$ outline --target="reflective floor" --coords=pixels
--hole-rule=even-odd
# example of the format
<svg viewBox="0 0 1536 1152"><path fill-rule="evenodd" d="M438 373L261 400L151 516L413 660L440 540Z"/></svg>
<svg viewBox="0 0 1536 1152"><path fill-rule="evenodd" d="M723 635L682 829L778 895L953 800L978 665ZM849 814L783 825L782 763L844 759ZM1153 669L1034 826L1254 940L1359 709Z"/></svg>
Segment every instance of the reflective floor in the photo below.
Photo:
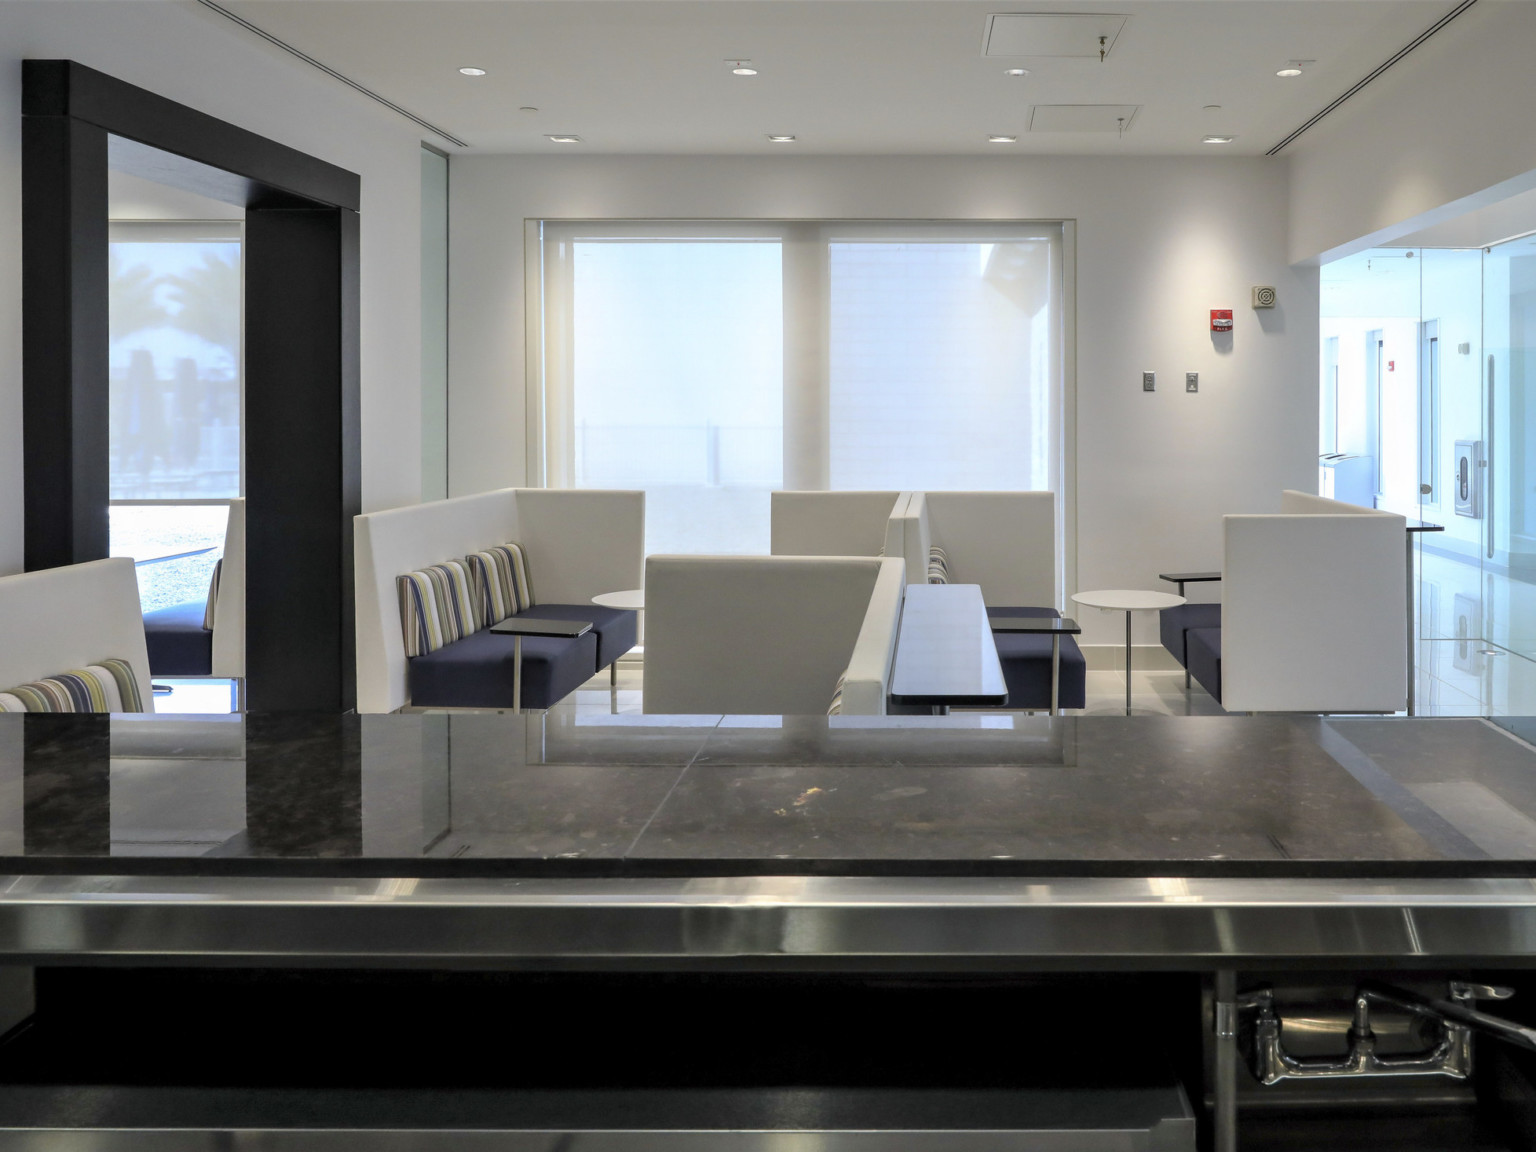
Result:
<svg viewBox="0 0 1536 1152"><path fill-rule="evenodd" d="M1483 569L1474 558L1463 559L1425 551L1420 558L1419 602L1420 639L1417 655L1421 715L1536 715L1536 585Z"/></svg>

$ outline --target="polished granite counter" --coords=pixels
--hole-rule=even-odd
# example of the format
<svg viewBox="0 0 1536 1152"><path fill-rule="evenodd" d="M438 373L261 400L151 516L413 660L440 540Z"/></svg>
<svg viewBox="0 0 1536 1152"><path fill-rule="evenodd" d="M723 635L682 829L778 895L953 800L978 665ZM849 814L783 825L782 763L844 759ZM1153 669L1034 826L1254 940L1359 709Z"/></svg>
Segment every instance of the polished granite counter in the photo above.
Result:
<svg viewBox="0 0 1536 1152"><path fill-rule="evenodd" d="M1473 719L1335 719L1264 717L686 717L462 713L376 716L0 716L0 869L12 874L545 877L753 875L1414 876L1536 876L1536 751L1490 723Z"/></svg>

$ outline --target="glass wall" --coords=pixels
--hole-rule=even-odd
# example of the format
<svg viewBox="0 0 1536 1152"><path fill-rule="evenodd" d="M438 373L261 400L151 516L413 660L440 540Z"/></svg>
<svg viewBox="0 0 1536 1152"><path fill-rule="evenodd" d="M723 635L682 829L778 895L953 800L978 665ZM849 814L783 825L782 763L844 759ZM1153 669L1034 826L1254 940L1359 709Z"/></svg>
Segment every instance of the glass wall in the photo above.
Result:
<svg viewBox="0 0 1536 1152"><path fill-rule="evenodd" d="M109 244L111 552L137 561L143 610L149 611L205 597L215 562L222 553L228 500L242 493L242 240L239 222L135 222L112 223Z"/></svg>
<svg viewBox="0 0 1536 1152"><path fill-rule="evenodd" d="M1536 403L1526 396L1536 367L1536 236L1484 249L1374 249L1322 269L1320 491L1344 500L1394 511L1441 528L1418 537L1416 580L1418 691L1421 711L1489 715L1536 713Z"/></svg>

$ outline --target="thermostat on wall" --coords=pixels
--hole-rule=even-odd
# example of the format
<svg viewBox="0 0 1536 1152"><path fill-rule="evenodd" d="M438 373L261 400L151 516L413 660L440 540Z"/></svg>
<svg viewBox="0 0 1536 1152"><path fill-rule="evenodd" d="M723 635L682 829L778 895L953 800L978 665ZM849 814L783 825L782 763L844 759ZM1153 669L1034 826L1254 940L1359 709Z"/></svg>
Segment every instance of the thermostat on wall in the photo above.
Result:
<svg viewBox="0 0 1536 1152"><path fill-rule="evenodd" d="M1252 286L1252 307L1257 309L1275 308L1276 304L1277 294L1274 286Z"/></svg>

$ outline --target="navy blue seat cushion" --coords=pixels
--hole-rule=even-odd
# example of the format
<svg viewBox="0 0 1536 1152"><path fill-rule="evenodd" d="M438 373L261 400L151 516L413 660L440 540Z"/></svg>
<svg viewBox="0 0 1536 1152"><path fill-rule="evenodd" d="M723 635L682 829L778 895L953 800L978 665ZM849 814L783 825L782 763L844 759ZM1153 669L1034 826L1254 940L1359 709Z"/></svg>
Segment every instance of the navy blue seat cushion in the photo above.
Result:
<svg viewBox="0 0 1536 1152"><path fill-rule="evenodd" d="M547 604L533 606L516 615L527 618L590 621L598 638L595 672L604 669L634 647L638 639L637 614L634 610L616 609L592 604L582 605Z"/></svg>
<svg viewBox="0 0 1536 1152"><path fill-rule="evenodd" d="M1193 677L1220 703L1221 699L1221 628L1191 628L1187 634L1188 668Z"/></svg>
<svg viewBox="0 0 1536 1152"><path fill-rule="evenodd" d="M1052 640L1049 635L994 632L993 636L1003 670L1008 692L1007 709L1047 710L1050 705ZM1061 636L1058 703L1061 708L1084 708L1086 704L1086 662L1073 636ZM1060 613L1050 608L1020 607L988 607L988 617L1059 617Z"/></svg>
<svg viewBox="0 0 1536 1152"><path fill-rule="evenodd" d="M150 671L155 676L210 676L212 671L212 631L203 628L206 602L199 599L143 614Z"/></svg>
<svg viewBox="0 0 1536 1152"><path fill-rule="evenodd" d="M1160 635L1163 646L1184 666L1188 667L1185 646L1185 634L1191 629L1219 628L1221 624L1221 605L1217 603L1192 603L1161 610L1159 614Z"/></svg>
<svg viewBox="0 0 1536 1152"><path fill-rule="evenodd" d="M409 659L409 680L411 704L422 707L461 707L504 708L513 707L514 657L514 636L483 629L435 651ZM580 637L523 636L522 707L538 709L550 707L594 675L596 669L597 635L591 631Z"/></svg>

